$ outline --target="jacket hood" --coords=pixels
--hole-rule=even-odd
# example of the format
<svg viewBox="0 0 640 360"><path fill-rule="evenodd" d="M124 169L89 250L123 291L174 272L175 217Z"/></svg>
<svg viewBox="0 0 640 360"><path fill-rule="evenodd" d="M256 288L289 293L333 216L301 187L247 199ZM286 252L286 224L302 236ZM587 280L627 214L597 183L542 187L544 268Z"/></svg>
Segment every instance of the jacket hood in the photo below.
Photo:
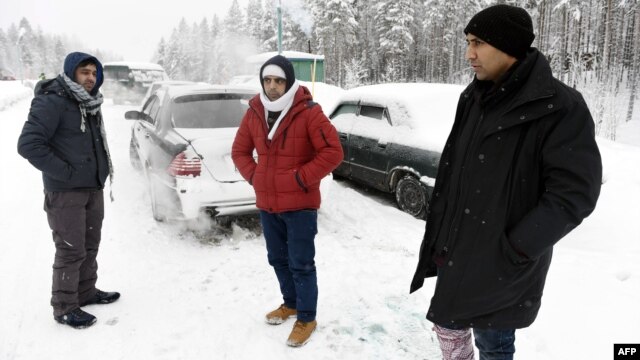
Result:
<svg viewBox="0 0 640 360"><path fill-rule="evenodd" d="M68 77L74 81L76 81L75 76L75 71L80 63L86 60L92 60L96 64L97 72L96 83L93 89L91 90L90 95L95 96L98 92L102 84L104 79L103 72L103 67L99 60L95 57L91 55L85 53L79 52L73 52L68 54L64 62L64 72Z"/></svg>
<svg viewBox="0 0 640 360"><path fill-rule="evenodd" d="M271 65L275 65L281 68L285 74L287 82L285 92L290 90L295 81L295 74L293 66L291 62L285 57L281 55L276 55L265 62L260 69L259 80L260 81L262 90L264 91L263 78L263 72L266 66Z"/></svg>

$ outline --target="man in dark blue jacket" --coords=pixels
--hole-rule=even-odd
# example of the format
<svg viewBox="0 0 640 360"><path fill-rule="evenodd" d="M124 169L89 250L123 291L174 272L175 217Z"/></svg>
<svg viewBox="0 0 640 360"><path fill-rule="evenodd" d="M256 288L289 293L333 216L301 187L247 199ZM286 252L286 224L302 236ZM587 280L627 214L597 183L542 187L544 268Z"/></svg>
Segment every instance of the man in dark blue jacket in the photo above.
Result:
<svg viewBox="0 0 640 360"><path fill-rule="evenodd" d="M92 304L106 304L116 301L121 295L116 292L104 292L96 289L97 271L96 257L99 247L104 210L103 191L106 179L113 174L101 111L103 99L99 89L103 81L103 68L96 57L75 51L67 56L64 63L64 72L54 79L41 81L37 84L28 117L18 141L18 152L42 173L45 197L44 205L56 249L53 271L52 302L55 321L77 328L85 328L95 323L96 318L79 307Z"/></svg>
<svg viewBox="0 0 640 360"><path fill-rule="evenodd" d="M461 95L453 127L442 154L432 198L430 202L419 262L411 286L411 292L420 289L426 277L438 276L427 317L433 323L445 359L468 360L474 357L471 331L481 359L512 359L515 351L515 330L530 326L538 314L554 245L594 210L600 191L602 175L601 157L595 139L594 122L581 94L553 77L548 61L532 44L534 37L532 19L523 8L501 4L484 9L475 15L464 29L467 43L466 57L475 73L475 78Z"/></svg>

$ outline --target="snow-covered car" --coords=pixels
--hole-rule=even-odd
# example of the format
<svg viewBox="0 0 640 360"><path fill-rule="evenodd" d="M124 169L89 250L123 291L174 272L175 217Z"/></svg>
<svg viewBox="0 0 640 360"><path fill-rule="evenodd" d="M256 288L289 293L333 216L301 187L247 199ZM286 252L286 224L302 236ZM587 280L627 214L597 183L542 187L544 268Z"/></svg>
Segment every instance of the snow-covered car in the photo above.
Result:
<svg viewBox="0 0 640 360"><path fill-rule="evenodd" d="M117 62L108 62L103 64L104 74L104 83L101 88L101 91L105 97L113 99L113 104L122 104L128 101L132 103L139 104L147 92L150 85L155 81L170 80L162 66L154 63L131 62L125 61L119 61Z"/></svg>
<svg viewBox="0 0 640 360"><path fill-rule="evenodd" d="M424 218L426 208L432 192L441 153L453 123L458 99L464 87L458 85L418 83L367 85L346 91L341 96L334 109L329 112L331 120L338 131L344 152L344 158L341 164L334 172L334 176L347 178L370 187L389 193L394 193L397 204L400 209L418 218Z"/></svg>
<svg viewBox="0 0 640 360"><path fill-rule="evenodd" d="M16 75L11 70L4 68L0 68L0 80L5 81L11 81L16 80Z"/></svg>
<svg viewBox="0 0 640 360"><path fill-rule="evenodd" d="M243 116L248 108L248 100L257 93L254 89L197 84L180 86L164 86L156 91L139 111L129 111L125 113L126 119L133 120L130 147L130 159L134 168L141 170L148 182L153 217L158 221L171 220L194 219L204 213L214 217L222 217L247 214L256 212L254 190L241 176L234 166L230 154L233 140Z"/></svg>

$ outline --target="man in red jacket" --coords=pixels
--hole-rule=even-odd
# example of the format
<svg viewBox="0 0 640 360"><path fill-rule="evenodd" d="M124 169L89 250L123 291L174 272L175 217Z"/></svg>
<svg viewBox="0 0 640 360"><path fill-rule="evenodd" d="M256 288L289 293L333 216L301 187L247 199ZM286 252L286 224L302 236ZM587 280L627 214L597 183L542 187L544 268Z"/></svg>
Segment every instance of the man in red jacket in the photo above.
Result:
<svg viewBox="0 0 640 360"><path fill-rule="evenodd" d="M266 61L259 71L263 90L249 102L250 107L243 118L232 147L232 158L240 173L254 188L256 195L256 205L259 209L267 248L269 264L274 267L284 301L281 306L266 315L267 323L276 325L282 323L290 317L297 316L297 320L287 341L287 345L297 347L305 344L316 327L316 313L318 290L314 257L315 253L314 240L317 230L317 210L320 205L320 181L339 165L343 158L342 148L336 130L323 113L321 107L313 102L310 92L296 80L292 64L283 56L278 55ZM257 163L253 156L254 149L258 155Z"/></svg>

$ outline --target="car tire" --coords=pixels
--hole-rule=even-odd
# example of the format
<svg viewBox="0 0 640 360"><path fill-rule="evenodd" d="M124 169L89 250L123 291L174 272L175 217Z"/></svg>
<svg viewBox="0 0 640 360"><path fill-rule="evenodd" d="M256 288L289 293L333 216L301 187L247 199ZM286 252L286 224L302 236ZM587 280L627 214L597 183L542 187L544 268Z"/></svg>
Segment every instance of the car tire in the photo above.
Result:
<svg viewBox="0 0 640 360"><path fill-rule="evenodd" d="M399 180L395 190L396 200L398 207L403 211L419 219L424 219L426 212L426 208L428 204L428 195L425 186L415 177L411 175L406 175L401 179Z"/></svg>
<svg viewBox="0 0 640 360"><path fill-rule="evenodd" d="M137 151L136 147L132 138L130 142L130 147L129 152L130 162L132 166L136 171L140 171L142 168L142 166L139 155Z"/></svg>
<svg viewBox="0 0 640 360"><path fill-rule="evenodd" d="M162 205L159 201L159 196L156 181L149 176L147 176L149 187L149 191L152 213L154 220L159 222L163 222L167 219L166 216L165 211Z"/></svg>

